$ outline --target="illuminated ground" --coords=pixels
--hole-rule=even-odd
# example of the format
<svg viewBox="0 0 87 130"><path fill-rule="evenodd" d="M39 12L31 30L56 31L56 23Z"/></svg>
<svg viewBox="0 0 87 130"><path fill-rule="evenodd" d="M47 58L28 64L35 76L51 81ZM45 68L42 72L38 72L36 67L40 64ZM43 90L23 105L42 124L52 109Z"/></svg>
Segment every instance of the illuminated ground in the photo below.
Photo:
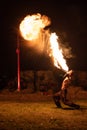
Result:
<svg viewBox="0 0 87 130"><path fill-rule="evenodd" d="M51 95L45 96L47 95L43 95L40 93L39 92L35 94L30 94L27 92L1 92L0 95L0 130L65 130L63 129L70 130L86 130L87 128L87 97L82 99L80 98L76 101L74 101L81 105L81 109L79 110L74 110L68 107L63 105L63 109L58 109L54 103Z"/></svg>

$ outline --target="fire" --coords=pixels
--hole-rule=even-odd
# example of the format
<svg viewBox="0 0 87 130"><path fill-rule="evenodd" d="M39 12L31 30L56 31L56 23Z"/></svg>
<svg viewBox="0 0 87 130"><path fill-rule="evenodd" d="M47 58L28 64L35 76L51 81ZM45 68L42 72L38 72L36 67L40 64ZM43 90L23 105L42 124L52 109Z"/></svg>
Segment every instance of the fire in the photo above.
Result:
<svg viewBox="0 0 87 130"><path fill-rule="evenodd" d="M68 67L66 63L66 61L63 56L62 51L59 46L58 41L57 42L58 36L54 33L52 33L50 37L51 53L50 56L52 56L54 61L54 65L59 68L61 69L61 67L64 71L68 71Z"/></svg>
<svg viewBox="0 0 87 130"><path fill-rule="evenodd" d="M43 15L42 15L38 13L39 14L30 15L26 16L20 24L20 30L22 37L26 40L31 41L35 40L38 41L38 44L46 44L43 47L47 45L50 45L46 47L47 50L45 51L51 50L48 53L48 55L52 57L54 62L54 65L60 69L62 69L67 72L68 71L68 67L66 63L66 59L65 61L62 51L62 48L61 50L59 44L57 40L58 40L58 35L57 37L56 33L49 33L51 32L45 29L44 28L51 24L51 22L49 18L47 16ZM37 44L38 49L39 47ZM38 38L39 40L39 41L37 40ZM41 39L40 37L41 35Z"/></svg>
<svg viewBox="0 0 87 130"><path fill-rule="evenodd" d="M29 15L24 18L24 19L20 24L20 28L21 34L25 40L32 40L37 39L42 29L50 24L50 21L48 17L44 15L42 17L41 14L38 13L34 15Z"/></svg>

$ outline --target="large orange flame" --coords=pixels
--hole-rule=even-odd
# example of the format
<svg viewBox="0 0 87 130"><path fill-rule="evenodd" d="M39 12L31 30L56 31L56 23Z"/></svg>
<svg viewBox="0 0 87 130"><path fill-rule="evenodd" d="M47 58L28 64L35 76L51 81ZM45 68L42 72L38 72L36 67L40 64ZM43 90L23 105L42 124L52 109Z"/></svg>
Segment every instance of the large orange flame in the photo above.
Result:
<svg viewBox="0 0 87 130"><path fill-rule="evenodd" d="M67 72L68 71L68 67L66 63L66 59L65 61L64 57L62 53L62 49L60 49L58 41L57 42L58 36L57 37L56 33L49 33L51 32L44 29L44 28L49 25L50 25L51 21L50 20L47 16L43 15L42 15L38 13L39 14L30 15L26 16L20 24L20 30L22 37L26 40L30 40L28 41L32 40L31 41L39 38L40 34L42 37L41 36L42 40L40 41L39 42L40 45L41 41L43 42L42 43L49 45L46 51L49 50L51 50L48 53L50 57L51 55L52 59L53 57L54 65L60 69L62 69Z"/></svg>
<svg viewBox="0 0 87 130"><path fill-rule="evenodd" d="M25 40L33 40L38 38L39 34L43 28L49 25L50 23L50 21L48 17L44 15L42 17L41 14L37 13L38 14L30 15L26 16L22 22L20 24L20 30L22 35Z"/></svg>
<svg viewBox="0 0 87 130"><path fill-rule="evenodd" d="M50 56L52 56L54 61L54 65L59 68L61 69L61 67L64 71L68 71L68 67L66 63L66 61L63 56L62 51L59 46L58 40L57 42L58 36L57 37L56 33L52 33L50 37L51 53Z"/></svg>

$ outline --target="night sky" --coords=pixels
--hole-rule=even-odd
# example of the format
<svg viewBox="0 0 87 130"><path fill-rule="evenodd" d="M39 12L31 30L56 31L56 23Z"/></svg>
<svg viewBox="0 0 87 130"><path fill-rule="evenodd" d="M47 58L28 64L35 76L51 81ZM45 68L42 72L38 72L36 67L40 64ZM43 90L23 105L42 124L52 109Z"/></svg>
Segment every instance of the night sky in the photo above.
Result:
<svg viewBox="0 0 87 130"><path fill-rule="evenodd" d="M30 15L34 14L39 13L43 15L47 15L51 20L51 26L49 27L52 32L56 32L60 36L63 41L63 44L66 43L72 48L72 53L74 57L70 59L67 59L67 64L69 65L70 69L79 70L87 70L87 21L87 6L84 2L84 4L80 3L77 4L73 3L68 4L63 2L58 2L54 0L22 0L18 2L8 0L7 2L3 1L0 5L0 74L8 74L8 73L12 74L16 74L17 70L17 56L16 52L17 42L17 34L21 20L26 16L30 14ZM27 47L24 43L23 39L20 36L21 50L21 70L36 69L49 69L51 64L49 57L43 54L39 54L32 49L32 48Z"/></svg>

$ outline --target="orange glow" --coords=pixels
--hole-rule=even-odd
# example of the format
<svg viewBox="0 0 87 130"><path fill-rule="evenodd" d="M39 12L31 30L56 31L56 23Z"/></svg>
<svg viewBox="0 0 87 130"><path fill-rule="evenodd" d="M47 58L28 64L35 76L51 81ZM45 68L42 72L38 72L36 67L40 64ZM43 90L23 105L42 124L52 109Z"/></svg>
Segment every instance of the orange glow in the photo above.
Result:
<svg viewBox="0 0 87 130"><path fill-rule="evenodd" d="M60 49L58 41L57 42L58 36L57 37L56 33L50 33L50 31L46 29L43 29L46 27L51 24L51 22L49 18L47 16L39 14L39 13L32 15L30 15L26 16L20 24L20 30L22 37L26 40L31 41L31 43L32 45L34 41L35 42L38 44L33 44L37 46L40 51L40 47L43 51L45 46L45 52L48 52L48 54L53 60L54 64L57 68L62 69L67 72L68 71L68 67L66 63L66 59L65 61L62 51L62 49Z"/></svg>

